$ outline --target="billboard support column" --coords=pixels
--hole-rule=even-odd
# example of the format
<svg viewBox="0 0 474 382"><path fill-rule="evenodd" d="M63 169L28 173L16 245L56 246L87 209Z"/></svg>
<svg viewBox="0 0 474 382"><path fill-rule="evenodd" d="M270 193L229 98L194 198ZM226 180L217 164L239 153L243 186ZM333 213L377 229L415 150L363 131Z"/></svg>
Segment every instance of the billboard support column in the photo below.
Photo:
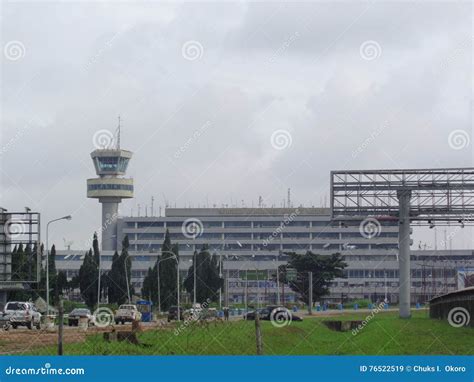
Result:
<svg viewBox="0 0 474 382"><path fill-rule="evenodd" d="M410 249L410 208L411 190L399 190L397 193L397 197L399 201L399 314L400 318L411 318L411 311L410 307L411 299L410 293L411 289L411 284Z"/></svg>

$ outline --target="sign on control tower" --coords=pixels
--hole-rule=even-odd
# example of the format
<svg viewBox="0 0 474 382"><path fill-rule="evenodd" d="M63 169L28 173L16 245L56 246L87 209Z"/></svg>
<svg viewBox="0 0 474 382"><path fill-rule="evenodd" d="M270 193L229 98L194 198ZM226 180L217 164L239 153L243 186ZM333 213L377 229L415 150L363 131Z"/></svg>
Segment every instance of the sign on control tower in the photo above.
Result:
<svg viewBox="0 0 474 382"><path fill-rule="evenodd" d="M98 178L87 179L87 198L97 198L102 205L102 250L108 250L113 251L117 249L117 228L118 206L123 198L133 198L133 179L124 177L130 160L132 156L132 152L120 149L120 124L119 124L116 143L115 147L109 147L113 145L113 141L106 147L94 150L91 155Z"/></svg>

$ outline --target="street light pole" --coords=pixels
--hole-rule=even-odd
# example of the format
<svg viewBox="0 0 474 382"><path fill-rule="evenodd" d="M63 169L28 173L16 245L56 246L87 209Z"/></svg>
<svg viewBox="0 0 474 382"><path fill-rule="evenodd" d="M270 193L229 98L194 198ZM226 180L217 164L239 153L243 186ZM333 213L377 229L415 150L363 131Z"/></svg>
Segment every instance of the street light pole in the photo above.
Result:
<svg viewBox="0 0 474 382"><path fill-rule="evenodd" d="M158 309L160 315L161 313L161 296L160 285L159 268L159 262L157 258L157 289L158 297L157 295L158 303Z"/></svg>
<svg viewBox="0 0 474 382"><path fill-rule="evenodd" d="M54 219L52 220L47 223L46 232L46 301L47 307L46 312L48 316L49 314L49 225L54 222L62 220L68 220L68 221L72 219L72 215L68 215L60 218Z"/></svg>
<svg viewBox="0 0 474 382"><path fill-rule="evenodd" d="M278 263L279 259L279 255L281 251L279 250L277 255L276 256L276 264L277 270L276 274L277 278L277 305L280 305L280 291L279 274L279 265Z"/></svg>
<svg viewBox="0 0 474 382"><path fill-rule="evenodd" d="M221 285L219 289L219 310L222 310L222 273L222 253L220 252L219 258L220 256L219 265L219 277L221 281Z"/></svg>

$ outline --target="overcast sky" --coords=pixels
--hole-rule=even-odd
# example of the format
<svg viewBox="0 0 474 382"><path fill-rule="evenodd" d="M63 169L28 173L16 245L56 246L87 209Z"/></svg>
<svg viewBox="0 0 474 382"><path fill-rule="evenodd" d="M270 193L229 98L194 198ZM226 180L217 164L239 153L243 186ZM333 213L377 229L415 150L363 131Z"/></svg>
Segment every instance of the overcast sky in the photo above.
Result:
<svg viewBox="0 0 474 382"><path fill-rule="evenodd" d="M75 2L16 2L2 3L1 120L1 206L15 211L27 206L42 213L44 227L47 220L72 213L73 221L55 226L51 239L63 248L63 238L74 241L74 248L82 248L92 232L100 227L100 203L86 197L86 179L96 176L89 154L116 129L118 114L122 119L122 147L135 152L127 173L135 181L135 199L121 203L122 215L136 214L140 202L142 213L154 195L156 212L168 202L171 206L256 205L260 194L267 206L281 206L290 187L294 205L319 206L329 199L329 170L337 169L410 168L473 166L472 135L472 5L468 2L349 2L259 3ZM453 247L472 247L472 229L457 236ZM415 236L415 240L430 241L432 233Z"/></svg>

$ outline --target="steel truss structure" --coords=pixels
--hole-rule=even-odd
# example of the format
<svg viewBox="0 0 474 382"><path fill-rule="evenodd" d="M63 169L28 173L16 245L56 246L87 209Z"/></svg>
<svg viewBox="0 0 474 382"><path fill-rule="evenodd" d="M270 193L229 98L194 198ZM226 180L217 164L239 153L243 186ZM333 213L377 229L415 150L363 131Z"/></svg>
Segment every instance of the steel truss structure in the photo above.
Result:
<svg viewBox="0 0 474 382"><path fill-rule="evenodd" d="M418 221L433 225L435 221L444 224L448 224L452 221L458 221L462 226L472 223L474 214L474 168L451 168L450 169L384 170L331 171L331 208L333 220L340 223L358 217L370 217L378 220L387 219L397 219L399 224L398 244L399 254L399 314L401 318L411 318L411 284L410 245L411 223Z"/></svg>
<svg viewBox="0 0 474 382"><path fill-rule="evenodd" d="M436 222L444 225L454 221L463 224L474 224L474 168L451 168L447 169L381 170L331 171L331 205L333 220L348 220L356 216L371 216L385 218L399 218L399 194L405 192L410 194L410 220L416 224L432 224Z"/></svg>
<svg viewBox="0 0 474 382"><path fill-rule="evenodd" d="M40 241L40 214L32 212L10 212L0 208L0 291L24 289L26 286L40 281L41 248ZM31 250L36 249L36 253L31 253L30 259L24 259L23 269L26 271L21 274L16 273L11 264L16 262L12 258L12 253L15 247L20 245L25 246L30 246Z"/></svg>

